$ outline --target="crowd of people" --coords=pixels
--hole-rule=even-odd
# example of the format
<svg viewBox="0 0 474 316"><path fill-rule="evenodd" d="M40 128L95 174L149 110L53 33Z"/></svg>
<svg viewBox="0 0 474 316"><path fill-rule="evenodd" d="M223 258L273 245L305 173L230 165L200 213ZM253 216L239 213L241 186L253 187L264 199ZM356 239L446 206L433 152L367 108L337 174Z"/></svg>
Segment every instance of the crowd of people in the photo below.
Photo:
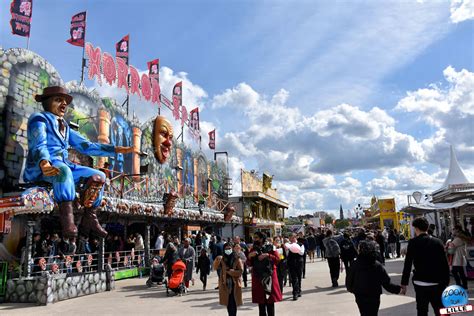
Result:
<svg viewBox="0 0 474 316"><path fill-rule="evenodd" d="M466 247L471 241L471 236L457 224L449 237L442 236L445 240L434 237L434 231L425 218L417 218L412 223L416 236L408 241L404 235L391 228L367 230L362 228L351 229L340 232L326 228L311 229L305 233L299 232L271 238L260 232L255 232L249 245L241 237L225 238L202 231L182 238L161 232L153 238L155 255L161 254L160 261L166 268L168 278L170 278L173 264L180 260L185 264L184 286L188 289L195 284L194 274L199 275L203 291L207 290L207 278L214 271L218 278L219 303L226 306L229 315L236 315L238 306L242 305L242 289L248 287L250 274L252 302L259 305L259 315L275 315L275 303L282 300L284 287L291 287L291 298L296 302L302 295L302 284L306 276L306 265L318 260L327 262L332 287L339 287L340 272L346 270L345 284L348 291L353 293L361 315L377 315L382 288L393 294L406 294L408 282L413 268L413 282L416 296L418 315L427 315L430 303L438 316L441 305L441 292L449 283L451 273L457 284L467 289L466 263ZM34 258L44 257L49 258L63 257L68 254L88 254L96 252L100 244L97 238L93 239L80 235L76 243L65 242L56 234L42 236L36 232L33 236L32 254ZM138 252L144 249L143 237L138 233L133 233L125 240L120 236L111 234L105 241L105 251L109 253L134 250ZM400 285L393 284L384 267L386 259L400 258L406 257Z"/></svg>
<svg viewBox="0 0 474 316"><path fill-rule="evenodd" d="M238 306L242 305L242 288L247 287L247 273L251 274L252 302L259 305L259 315L275 315L275 303L282 300L284 287L291 286L292 299L296 301L302 296L301 286L305 278L306 265L319 259L327 262L332 287L339 287L340 272L346 270L345 284L348 291L353 293L361 315L377 315L383 288L390 293L404 295L413 269L413 279L418 315L427 315L430 303L438 316L441 306L441 293L448 284L452 273L456 283L467 289L467 279L464 272L465 260L465 247L470 241L469 233L463 231L461 226L456 226L450 239L445 242L435 237L432 228L425 218L417 218L412 223L416 236L408 241L404 235L391 228L368 230L360 228L340 233L327 228L311 230L306 234L301 232L270 238L257 231L252 237L252 244L247 244L238 237L226 239L204 233L191 236L180 245L179 240L170 238L161 244L168 247L163 262L171 263L179 258L186 261L190 268L195 267L205 291L207 284L207 277L214 269L218 277L219 303L226 306L229 315L236 315ZM394 284L385 269L385 260L405 257L404 267L400 284ZM189 252L183 249L200 247L197 263L191 263ZM192 272L186 279L192 278Z"/></svg>

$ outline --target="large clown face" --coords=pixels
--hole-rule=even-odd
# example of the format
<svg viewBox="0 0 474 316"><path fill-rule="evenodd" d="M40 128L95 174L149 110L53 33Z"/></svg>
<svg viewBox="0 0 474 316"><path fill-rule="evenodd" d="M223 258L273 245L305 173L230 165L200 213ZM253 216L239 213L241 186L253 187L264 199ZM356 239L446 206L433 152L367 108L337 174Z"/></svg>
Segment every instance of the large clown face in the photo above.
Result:
<svg viewBox="0 0 474 316"><path fill-rule="evenodd" d="M158 116L155 120L153 136L153 143L155 150L155 156L158 161L161 164L165 163L168 158L170 157L173 138L173 129L171 124L166 118L162 116Z"/></svg>

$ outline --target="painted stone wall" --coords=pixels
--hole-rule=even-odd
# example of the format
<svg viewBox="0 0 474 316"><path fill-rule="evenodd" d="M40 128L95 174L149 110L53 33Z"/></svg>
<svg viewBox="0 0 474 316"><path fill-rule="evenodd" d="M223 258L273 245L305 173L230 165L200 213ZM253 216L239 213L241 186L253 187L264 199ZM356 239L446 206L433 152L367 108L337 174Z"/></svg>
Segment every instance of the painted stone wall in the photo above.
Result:
<svg viewBox="0 0 474 316"><path fill-rule="evenodd" d="M110 281L106 277L106 272L96 273L86 273L75 275L60 274L56 275L46 274L44 276L26 279L11 279L7 281L7 289L5 298L7 302L19 303L36 303L39 305L45 305L60 301L82 296L87 295L104 292L108 289L112 291L115 287L114 277L113 272Z"/></svg>

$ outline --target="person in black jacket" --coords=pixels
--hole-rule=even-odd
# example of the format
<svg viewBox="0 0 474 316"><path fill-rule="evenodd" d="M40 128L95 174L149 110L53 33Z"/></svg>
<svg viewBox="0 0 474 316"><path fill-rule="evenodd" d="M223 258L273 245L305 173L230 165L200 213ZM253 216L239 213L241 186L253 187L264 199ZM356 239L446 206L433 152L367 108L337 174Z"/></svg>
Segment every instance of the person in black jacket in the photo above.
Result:
<svg viewBox="0 0 474 316"><path fill-rule="evenodd" d="M207 283L207 277L210 273L210 260L208 256L207 251L205 248L203 248L198 259L196 270L196 274L200 272L200 279L203 284L203 291L207 290L206 289Z"/></svg>
<svg viewBox="0 0 474 316"><path fill-rule="evenodd" d="M429 226L428 221L424 218L417 218L411 223L415 230L416 237L408 242L407 250L401 283L402 289L402 294L406 294L407 287L410 276L412 264L414 268L412 281L415 289L418 316L428 315L428 309L430 302L436 315L440 315L440 309L442 305L441 299L443 290L448 286L450 277L449 267L442 241L427 234L427 231Z"/></svg>
<svg viewBox="0 0 474 316"><path fill-rule="evenodd" d="M344 264L346 271L352 266L357 255L357 252L353 242L350 236L346 231L343 236L344 236L344 238L340 243L341 254L340 256Z"/></svg>
<svg viewBox="0 0 474 316"><path fill-rule="evenodd" d="M371 241L363 241L359 243L359 255L353 265L347 270L346 281L346 287L348 291L354 294L361 316L377 316L380 304L380 296L382 293L382 287L391 293L398 294L401 292L401 287L392 283L389 276L381 263L376 260L377 256L375 242Z"/></svg>

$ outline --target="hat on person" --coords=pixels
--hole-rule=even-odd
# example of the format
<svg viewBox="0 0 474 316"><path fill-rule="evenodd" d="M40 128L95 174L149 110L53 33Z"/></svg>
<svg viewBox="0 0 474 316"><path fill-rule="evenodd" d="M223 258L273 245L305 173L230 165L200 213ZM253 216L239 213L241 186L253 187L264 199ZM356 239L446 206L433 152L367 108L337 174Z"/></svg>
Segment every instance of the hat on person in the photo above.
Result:
<svg viewBox="0 0 474 316"><path fill-rule="evenodd" d="M37 102L41 102L53 96L62 96L66 98L67 105L68 104L72 103L73 98L68 92L65 88L58 86L52 86L44 88L43 93L44 94L36 94L34 98Z"/></svg>

